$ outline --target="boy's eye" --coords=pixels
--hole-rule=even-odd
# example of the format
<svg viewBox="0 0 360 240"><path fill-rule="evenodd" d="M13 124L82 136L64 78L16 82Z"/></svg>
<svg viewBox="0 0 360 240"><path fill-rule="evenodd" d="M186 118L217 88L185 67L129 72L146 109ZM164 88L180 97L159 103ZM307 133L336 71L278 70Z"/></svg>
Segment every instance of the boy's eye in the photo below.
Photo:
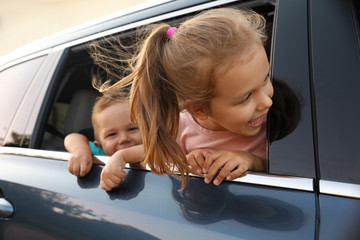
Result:
<svg viewBox="0 0 360 240"><path fill-rule="evenodd" d="M116 135L116 133L110 133L106 136L109 137L111 137Z"/></svg>
<svg viewBox="0 0 360 240"><path fill-rule="evenodd" d="M129 131L134 131L138 130L138 127L132 127L127 130Z"/></svg>

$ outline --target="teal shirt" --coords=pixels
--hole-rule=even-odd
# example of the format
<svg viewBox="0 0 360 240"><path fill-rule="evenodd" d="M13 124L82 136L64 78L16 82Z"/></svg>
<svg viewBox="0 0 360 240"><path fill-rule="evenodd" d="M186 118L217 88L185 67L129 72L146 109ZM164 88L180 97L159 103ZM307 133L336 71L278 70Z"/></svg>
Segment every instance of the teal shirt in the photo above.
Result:
<svg viewBox="0 0 360 240"><path fill-rule="evenodd" d="M98 147L91 141L89 141L89 146L91 150L91 154L94 155L105 155L102 149Z"/></svg>

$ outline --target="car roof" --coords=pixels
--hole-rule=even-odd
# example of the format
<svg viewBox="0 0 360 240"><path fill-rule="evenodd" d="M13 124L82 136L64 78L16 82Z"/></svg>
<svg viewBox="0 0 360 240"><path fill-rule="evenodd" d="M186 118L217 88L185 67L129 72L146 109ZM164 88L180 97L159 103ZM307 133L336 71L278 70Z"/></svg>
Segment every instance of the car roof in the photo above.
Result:
<svg viewBox="0 0 360 240"><path fill-rule="evenodd" d="M51 35L28 44L0 57L0 67L2 70L4 65L14 61L19 58L21 58L38 53L41 55L52 48L96 34L105 33L110 30L151 18L171 12L201 4L210 1L202 0L153 0L110 14L103 16L76 26ZM229 0L227 1L217 1L220 2L233 2L236 0Z"/></svg>
<svg viewBox="0 0 360 240"><path fill-rule="evenodd" d="M78 44L118 32L150 23L173 17L184 15L188 13L193 12L220 5L226 4L230 4L234 2L239 2L246 7L254 6L268 2L274 2L274 0L251 0L243 2L238 0L219 0L215 1L209 0L152 0L135 6L92 20L33 42L17 49L1 57L0 58L0 70L6 68L10 65L16 64L16 60L21 58L22 62L28 56L35 57L32 55L42 55L50 52L52 48L68 44L66 47L72 46Z"/></svg>

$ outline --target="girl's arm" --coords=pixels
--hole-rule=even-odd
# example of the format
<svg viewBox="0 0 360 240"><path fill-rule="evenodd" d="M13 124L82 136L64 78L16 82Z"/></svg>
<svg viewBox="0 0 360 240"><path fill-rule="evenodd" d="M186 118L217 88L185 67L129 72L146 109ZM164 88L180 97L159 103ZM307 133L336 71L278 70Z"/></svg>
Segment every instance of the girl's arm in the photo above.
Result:
<svg viewBox="0 0 360 240"><path fill-rule="evenodd" d="M71 155L68 161L68 168L69 172L77 176L81 177L86 175L91 169L93 163L93 159L91 154L91 150L89 146L89 140L84 135L77 133L71 133L65 137L64 144L67 151L71 153Z"/></svg>

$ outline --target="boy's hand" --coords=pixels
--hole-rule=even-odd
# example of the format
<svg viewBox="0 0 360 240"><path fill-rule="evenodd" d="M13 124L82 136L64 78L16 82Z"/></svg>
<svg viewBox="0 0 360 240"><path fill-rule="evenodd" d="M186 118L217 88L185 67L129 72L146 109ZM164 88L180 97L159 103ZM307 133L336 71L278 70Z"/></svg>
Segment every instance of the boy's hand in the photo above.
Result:
<svg viewBox="0 0 360 240"><path fill-rule="evenodd" d="M248 169L257 170L265 170L265 162L256 156L249 152L241 151L219 151L208 154L206 159L204 163L204 172L206 175L204 182L208 184L213 180L214 185L219 185L225 179L232 180L239 177L245 176Z"/></svg>
<svg viewBox="0 0 360 240"><path fill-rule="evenodd" d="M121 182L127 175L123 170L125 167L126 163L122 155L120 150L113 155L103 169L101 175L100 180L100 184L101 188L107 191L109 191L114 188L118 186Z"/></svg>
<svg viewBox="0 0 360 240"><path fill-rule="evenodd" d="M91 153L89 149L83 148L79 148L73 152L70 156L69 160L68 161L68 168L69 172L75 175L75 176L82 177L84 176L90 171L93 164L93 161Z"/></svg>
<svg viewBox="0 0 360 240"><path fill-rule="evenodd" d="M194 173L199 174L199 175L203 174L203 168L206 157L209 152L208 150L201 149L197 149L192 151L186 155L187 160L191 167L194 171Z"/></svg>

